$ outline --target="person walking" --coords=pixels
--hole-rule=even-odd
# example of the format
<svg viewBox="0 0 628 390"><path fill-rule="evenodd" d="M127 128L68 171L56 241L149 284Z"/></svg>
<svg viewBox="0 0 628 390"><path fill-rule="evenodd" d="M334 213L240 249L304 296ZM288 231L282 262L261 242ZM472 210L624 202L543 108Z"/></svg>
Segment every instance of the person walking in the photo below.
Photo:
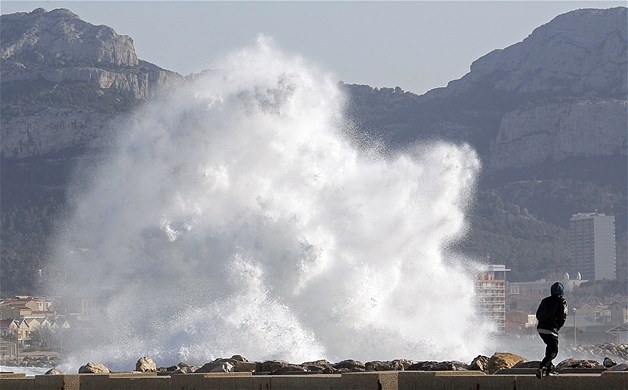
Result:
<svg viewBox="0 0 628 390"><path fill-rule="evenodd" d="M551 295L542 300L536 312L536 317L538 321L537 330L541 338L546 345L545 356L541 362L536 374L537 378L544 376L556 375L552 361L558 355L558 333L566 321L568 310L568 306L566 301L563 297L564 287L561 282L555 282L550 289Z"/></svg>

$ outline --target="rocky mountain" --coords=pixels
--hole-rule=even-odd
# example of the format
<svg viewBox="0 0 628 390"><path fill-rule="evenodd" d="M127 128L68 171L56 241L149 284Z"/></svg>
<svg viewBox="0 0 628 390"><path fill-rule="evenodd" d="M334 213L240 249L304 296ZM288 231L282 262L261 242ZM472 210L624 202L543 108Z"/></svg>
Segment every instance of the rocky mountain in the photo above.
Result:
<svg viewBox="0 0 628 390"><path fill-rule="evenodd" d="M509 266L512 280L533 279L568 270L570 259L567 228L572 213L599 211L617 216L618 268L626 263L627 145L627 58L626 7L607 9L585 9L567 13L538 28L520 43L491 52L474 62L466 76L420 96L395 88L373 88L367 85L342 85L349 99L347 114L362 132L391 149L403 148L413 143L437 140L471 144L479 153L483 166L476 202L470 213L470 235L453 249ZM3 292L32 292L38 269L45 265L46 241L64 209L71 174L77 165L90 165L110 140L114 122L163 89L184 82L184 77L137 58L131 37L118 35L110 27L89 25L69 10L37 11L2 16L0 23L1 44L0 93L2 235L0 284Z"/></svg>
<svg viewBox="0 0 628 390"><path fill-rule="evenodd" d="M44 155L77 148L101 148L110 130L110 120L121 112L127 111L159 89L182 80L181 76L144 61L138 60L131 37L119 35L108 26L95 26L83 21L69 10L59 9L48 12L40 8L29 13L3 14L0 28L2 52L0 74L2 83L1 128L2 143L0 152L3 158L12 159Z"/></svg>
<svg viewBox="0 0 628 390"><path fill-rule="evenodd" d="M483 156L485 170L492 173L504 169L536 166L547 160L559 161L574 157L627 155L626 117L627 73L627 54L626 7L605 10L585 9L567 13L536 29L523 41L502 50L496 50L475 61L470 72L460 79L452 81L446 87L433 90L422 96L405 93L398 88L377 90L364 86L347 86L354 99L354 117L378 136L395 145L437 137L454 141L472 143Z"/></svg>
<svg viewBox="0 0 628 390"><path fill-rule="evenodd" d="M397 88L374 89L367 86L345 85L352 98L351 116L372 136L394 147L402 147L408 143L441 139L472 144L480 154L483 162L484 189L512 198L513 194L506 194L498 188L501 184L533 178L550 180L567 179L576 181L569 184L574 194L581 193L589 182L613 187L620 198L626 194L627 130L627 54L626 7L609 9L582 9L565 14L536 29L523 41L502 50L495 50L474 62L469 73L460 79L452 81L444 88L435 89L419 97ZM568 225L569 213L576 210L591 211L602 204L577 205L558 214L551 211L554 205L547 203L548 210L535 209L535 214L563 226ZM625 227L625 206L598 207L618 216L620 227Z"/></svg>

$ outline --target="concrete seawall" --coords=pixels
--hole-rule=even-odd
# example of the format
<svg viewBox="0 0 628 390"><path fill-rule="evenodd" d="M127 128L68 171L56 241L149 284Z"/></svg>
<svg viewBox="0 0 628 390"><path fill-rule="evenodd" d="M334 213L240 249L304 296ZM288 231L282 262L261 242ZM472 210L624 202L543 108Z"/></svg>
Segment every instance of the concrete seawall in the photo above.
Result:
<svg viewBox="0 0 628 390"><path fill-rule="evenodd" d="M450 390L466 389L473 390L520 390L524 389L545 390L628 390L628 371L614 372L608 371L595 374L567 374L539 379L532 375L487 375L481 372L463 371L440 371L436 372L416 371L387 371L334 374L289 375L253 375L249 373L193 374L166 376L142 373L91 374L69 375L40 375L33 377L26 377L22 374L0 374L0 389L5 390L190 390L212 389L221 390L394 390L419 390L423 389Z"/></svg>

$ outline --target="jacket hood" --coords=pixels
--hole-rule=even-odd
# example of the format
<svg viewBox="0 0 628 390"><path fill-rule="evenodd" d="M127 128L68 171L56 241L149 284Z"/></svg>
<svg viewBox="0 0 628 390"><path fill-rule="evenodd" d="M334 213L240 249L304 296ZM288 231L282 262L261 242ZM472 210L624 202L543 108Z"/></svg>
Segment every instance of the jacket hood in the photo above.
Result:
<svg viewBox="0 0 628 390"><path fill-rule="evenodd" d="M564 287L562 283L558 282L556 282L551 286L550 291L552 296L562 296L564 292Z"/></svg>

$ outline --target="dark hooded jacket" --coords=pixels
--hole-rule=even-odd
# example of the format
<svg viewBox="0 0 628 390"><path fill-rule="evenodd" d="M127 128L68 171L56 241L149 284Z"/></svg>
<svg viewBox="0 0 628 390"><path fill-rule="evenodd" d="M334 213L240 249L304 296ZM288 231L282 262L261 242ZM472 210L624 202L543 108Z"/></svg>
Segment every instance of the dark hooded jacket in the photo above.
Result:
<svg viewBox="0 0 628 390"><path fill-rule="evenodd" d="M566 320L568 310L568 306L566 301L563 297L564 286L558 282L551 286L551 296L544 298L541 302L536 313L536 317L538 321L537 330L541 333L549 333L558 336L558 332L564 324Z"/></svg>

